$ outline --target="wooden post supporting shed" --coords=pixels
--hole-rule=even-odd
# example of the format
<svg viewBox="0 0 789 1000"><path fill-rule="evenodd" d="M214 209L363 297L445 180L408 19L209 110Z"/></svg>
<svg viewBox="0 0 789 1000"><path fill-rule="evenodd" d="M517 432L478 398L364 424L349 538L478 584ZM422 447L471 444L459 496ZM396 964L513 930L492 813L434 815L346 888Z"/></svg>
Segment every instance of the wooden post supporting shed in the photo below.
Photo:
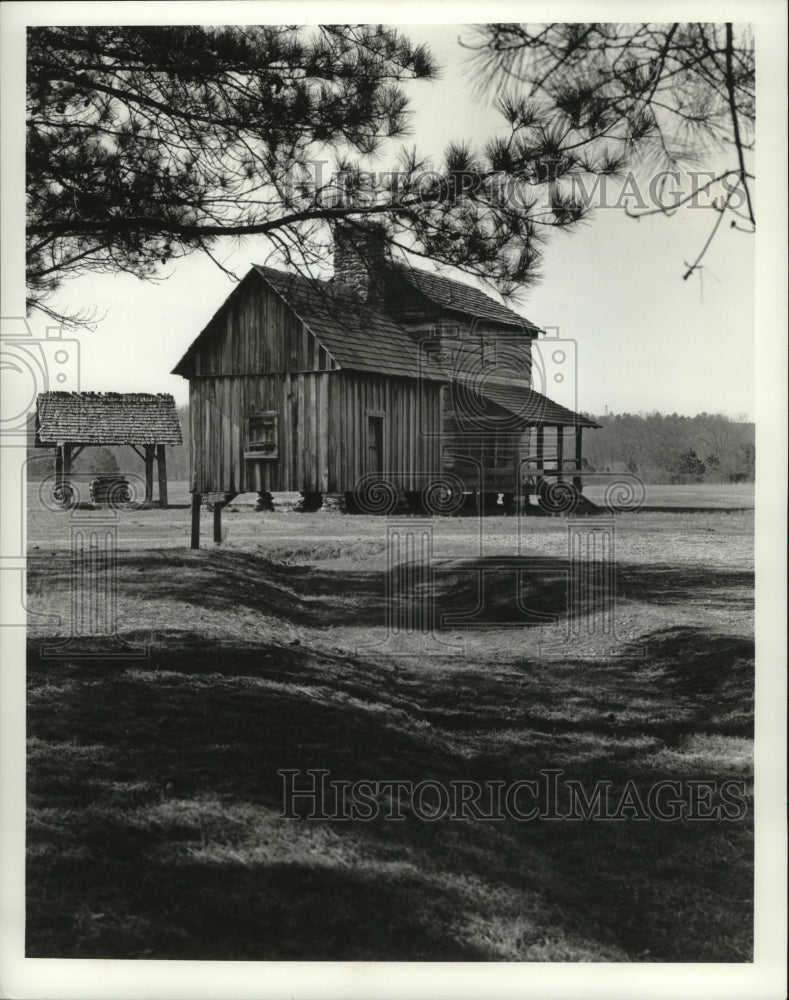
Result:
<svg viewBox="0 0 789 1000"><path fill-rule="evenodd" d="M153 497L153 470L155 446L147 443L144 448L145 484L145 500L146 504L151 504Z"/></svg>
<svg viewBox="0 0 789 1000"><path fill-rule="evenodd" d="M159 504L162 509L166 509L168 505L167 476L166 469L166 452L164 444L157 444L156 449L158 476Z"/></svg>
<svg viewBox="0 0 789 1000"><path fill-rule="evenodd" d="M62 489L64 484L64 458L63 445L59 442L56 446L54 472L55 481L54 484L55 490L58 491Z"/></svg>

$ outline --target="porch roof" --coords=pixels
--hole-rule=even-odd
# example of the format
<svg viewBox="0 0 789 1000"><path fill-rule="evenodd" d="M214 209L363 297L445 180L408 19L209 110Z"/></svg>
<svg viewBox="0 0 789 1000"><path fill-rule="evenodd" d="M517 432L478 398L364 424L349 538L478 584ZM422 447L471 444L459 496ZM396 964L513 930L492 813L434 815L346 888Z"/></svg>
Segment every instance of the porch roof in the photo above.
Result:
<svg viewBox="0 0 789 1000"><path fill-rule="evenodd" d="M600 428L600 424L552 400L521 382L499 379L457 380L453 382L454 391L466 396L467 400L473 404L474 397L481 401L488 401L516 418L523 427L538 426L593 428Z"/></svg>

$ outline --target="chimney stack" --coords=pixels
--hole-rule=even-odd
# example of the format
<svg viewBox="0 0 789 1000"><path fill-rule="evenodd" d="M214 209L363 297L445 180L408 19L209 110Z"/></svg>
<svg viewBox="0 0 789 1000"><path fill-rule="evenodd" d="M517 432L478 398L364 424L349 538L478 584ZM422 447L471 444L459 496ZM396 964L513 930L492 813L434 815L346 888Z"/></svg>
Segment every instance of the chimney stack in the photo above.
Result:
<svg viewBox="0 0 789 1000"><path fill-rule="evenodd" d="M334 248L334 275L335 279L353 288L361 301L371 304L381 299L386 259L386 229L382 224L369 222L338 222L333 226Z"/></svg>

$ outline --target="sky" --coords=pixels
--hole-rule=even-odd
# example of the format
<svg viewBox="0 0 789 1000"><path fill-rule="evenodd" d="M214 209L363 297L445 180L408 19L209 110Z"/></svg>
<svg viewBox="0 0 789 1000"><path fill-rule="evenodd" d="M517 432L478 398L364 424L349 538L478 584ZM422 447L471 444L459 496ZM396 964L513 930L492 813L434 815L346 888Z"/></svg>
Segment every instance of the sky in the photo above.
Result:
<svg viewBox="0 0 789 1000"><path fill-rule="evenodd" d="M705 258L704 271L683 282L687 262L694 260L710 231L715 216L710 211L687 210L670 219L660 216L634 221L619 208L598 208L588 224L570 234L558 233L544 252L543 280L515 307L537 325L573 344L578 380L546 394L578 409L600 415L609 412L718 412L754 419L754 349L753 236L722 228ZM188 383L169 372L235 285L205 256L195 255L168 266L165 280L154 284L128 276L88 276L66 281L53 302L67 309L93 308L99 320L94 331L65 334L80 341L80 388L89 390L172 392L179 404L188 402ZM401 25L413 40L427 42L443 68L439 82L408 84L414 111L410 141L423 153L438 155L449 139L465 139L478 146L503 122L491 108L491 97L477 98L470 93L467 54L457 40L468 33L462 25ZM270 253L263 239L248 241L241 249L229 244L220 256L240 276ZM42 326L51 322L34 316L30 322Z"/></svg>

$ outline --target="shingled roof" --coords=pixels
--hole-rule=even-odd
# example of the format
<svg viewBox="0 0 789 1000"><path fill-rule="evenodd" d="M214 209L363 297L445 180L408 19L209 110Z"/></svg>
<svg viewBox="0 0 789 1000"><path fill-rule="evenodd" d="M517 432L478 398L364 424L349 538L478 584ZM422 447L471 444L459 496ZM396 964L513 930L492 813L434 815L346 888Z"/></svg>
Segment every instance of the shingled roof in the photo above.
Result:
<svg viewBox="0 0 789 1000"><path fill-rule="evenodd" d="M383 308L361 301L355 288L335 279L326 281L261 265L253 265L252 272L263 278L310 330L341 368L387 375L444 381L444 375L433 365L428 369L420 363L418 343L413 335ZM438 309L494 322L534 335L539 332L539 328L479 290L460 282L398 263L388 262L389 275L404 281ZM173 370L174 374L185 374L184 361L198 346L202 333L192 344Z"/></svg>
<svg viewBox="0 0 789 1000"><path fill-rule="evenodd" d="M381 310L361 302L353 289L343 283L309 278L255 264L255 269L306 325L339 365L344 369L381 374L444 381L444 376L433 367L428 370L424 364L420 365L418 344L406 330Z"/></svg>
<svg viewBox="0 0 789 1000"><path fill-rule="evenodd" d="M455 383L461 394L460 398L476 395L488 400L518 418L518 422L525 426L574 426L582 428L600 428L599 424L551 400L542 394L530 388L527 384L510 381L486 379L480 382L456 380Z"/></svg>
<svg viewBox="0 0 789 1000"><path fill-rule="evenodd" d="M469 285L433 272L426 271L398 262L389 262L388 267L393 275L402 280L416 290L426 299L441 309L515 328L537 335L540 329L526 319L480 290Z"/></svg>
<svg viewBox="0 0 789 1000"><path fill-rule="evenodd" d="M37 415L36 444L53 445L60 442L109 445L120 444L182 444L182 437L173 395L140 393L46 392L37 396Z"/></svg>

